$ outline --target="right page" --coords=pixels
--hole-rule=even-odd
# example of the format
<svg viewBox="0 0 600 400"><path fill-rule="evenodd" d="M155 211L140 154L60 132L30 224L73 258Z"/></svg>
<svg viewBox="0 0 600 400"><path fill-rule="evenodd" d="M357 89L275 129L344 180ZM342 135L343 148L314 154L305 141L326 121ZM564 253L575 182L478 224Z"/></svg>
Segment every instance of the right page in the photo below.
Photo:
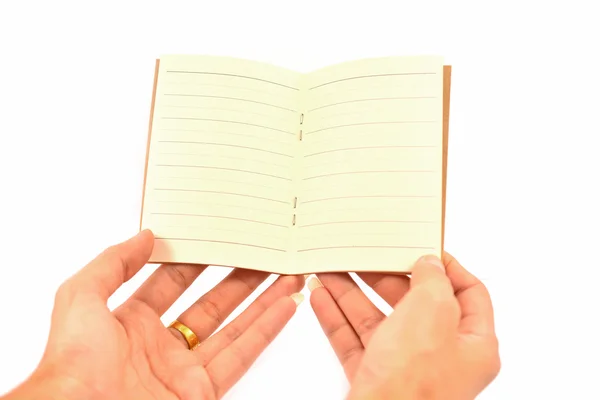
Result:
<svg viewBox="0 0 600 400"><path fill-rule="evenodd" d="M298 271L381 271L407 273L422 254L442 254L443 105L443 58L426 56L369 59L345 63L326 68L307 75L303 84L303 109L302 140L297 160L298 201L296 207L296 224L293 229L295 257Z"/></svg>

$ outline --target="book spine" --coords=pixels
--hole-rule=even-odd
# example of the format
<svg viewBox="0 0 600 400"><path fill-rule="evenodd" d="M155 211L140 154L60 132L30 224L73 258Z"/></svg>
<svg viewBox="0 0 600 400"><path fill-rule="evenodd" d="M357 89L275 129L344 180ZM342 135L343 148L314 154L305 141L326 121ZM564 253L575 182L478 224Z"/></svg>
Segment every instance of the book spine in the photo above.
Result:
<svg viewBox="0 0 600 400"><path fill-rule="evenodd" d="M297 220L296 211L298 198L294 197L293 201L293 205L294 213L292 219L292 226L296 226L296 218ZM302 127L304 119L304 113L300 113L300 126L298 138L299 141L302 141Z"/></svg>

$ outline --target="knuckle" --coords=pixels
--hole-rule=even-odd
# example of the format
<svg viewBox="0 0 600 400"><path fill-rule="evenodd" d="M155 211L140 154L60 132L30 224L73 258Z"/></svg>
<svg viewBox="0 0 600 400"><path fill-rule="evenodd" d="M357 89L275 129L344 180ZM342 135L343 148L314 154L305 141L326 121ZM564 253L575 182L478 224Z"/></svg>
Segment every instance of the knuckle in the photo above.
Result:
<svg viewBox="0 0 600 400"><path fill-rule="evenodd" d="M271 303L266 300L263 298L259 298L253 303L253 307L255 307L258 311L259 315L262 315L268 308Z"/></svg>
<svg viewBox="0 0 600 400"><path fill-rule="evenodd" d="M461 312L459 303L455 297L452 290L442 283L434 283L423 286L420 291L420 295L426 304L427 303L434 313L451 317L458 318Z"/></svg>
<svg viewBox="0 0 600 400"><path fill-rule="evenodd" d="M341 365L345 367L346 367L351 360L356 356L360 356L363 351L363 347L361 346L356 345L348 348L343 351L339 356L339 360Z"/></svg>
<svg viewBox="0 0 600 400"><path fill-rule="evenodd" d="M432 374L428 374L426 379L419 379L416 391L416 398L425 400L430 399L435 399L439 398L441 385L438 378Z"/></svg>
<svg viewBox="0 0 600 400"><path fill-rule="evenodd" d="M420 377L416 386L416 399L434 399L438 397L439 387L440 386L437 378L432 374L426 374L425 377Z"/></svg>
<svg viewBox="0 0 600 400"><path fill-rule="evenodd" d="M71 303L75 295L75 287L70 279L62 283L58 288L55 294L55 304L60 305L67 305Z"/></svg>
<svg viewBox="0 0 600 400"><path fill-rule="evenodd" d="M491 358L488 367L488 369L490 373L490 378L493 379L499 374L502 365L501 360L498 354L495 355L495 356Z"/></svg>
<svg viewBox="0 0 600 400"><path fill-rule="evenodd" d="M111 261L119 259L120 249L121 248L117 245L112 245L108 247L101 253L101 256L109 261Z"/></svg>
<svg viewBox="0 0 600 400"><path fill-rule="evenodd" d="M248 369L251 365L251 362L245 349L241 347L235 342L229 346L229 350L230 350L233 356L237 361L238 365L244 370Z"/></svg>
<svg viewBox="0 0 600 400"><path fill-rule="evenodd" d="M328 326L324 327L323 328L325 335L330 341L334 341L337 335L343 334L344 329L348 329L349 325L346 323L339 323L332 326Z"/></svg>
<svg viewBox="0 0 600 400"><path fill-rule="evenodd" d="M498 339L494 336L486 345L485 367L489 375L489 379L494 379L499 373L501 369L502 365L500 356L499 351Z"/></svg>
<svg viewBox="0 0 600 400"><path fill-rule="evenodd" d="M469 359L477 366L481 379L488 383L494 380L500 372L502 365L499 352L498 342L496 337L489 337L478 343L472 348L470 354L473 354Z"/></svg>
<svg viewBox="0 0 600 400"><path fill-rule="evenodd" d="M332 296L337 303L339 304L340 301L343 301L344 298L349 295L356 291L357 289L360 290L357 285L349 285L348 287L344 288L341 292L332 294Z"/></svg>
<svg viewBox="0 0 600 400"><path fill-rule="evenodd" d="M134 315L138 316L142 318L155 318L156 314L150 306L145 302L140 300L134 299L130 299L130 301L125 302L121 307L121 315Z"/></svg>
<svg viewBox="0 0 600 400"><path fill-rule="evenodd" d="M229 324L224 330L223 328L223 333L226 338L228 343L232 343L240 337L243 333L243 332L240 328L240 327L235 324Z"/></svg>
<svg viewBox="0 0 600 400"><path fill-rule="evenodd" d="M257 335L258 343L260 343L260 348L266 348L275 338L277 336L278 330L272 326L268 324L258 324L256 331Z"/></svg>
<svg viewBox="0 0 600 400"><path fill-rule="evenodd" d="M356 333L360 336L364 335L375 330L382 320L382 317L378 315L370 315L359 322L355 328Z"/></svg>
<svg viewBox="0 0 600 400"><path fill-rule="evenodd" d="M118 271L122 275L120 279L125 280L126 273L129 268L128 261L124 258L119 246L120 245L114 245L107 248L96 261L109 265L114 266L119 266Z"/></svg>
<svg viewBox="0 0 600 400"><path fill-rule="evenodd" d="M72 365L77 364L88 361L92 352L93 354L93 350L90 346L80 343L71 343L65 344L61 343L60 345L56 346L52 349L52 355L62 362L67 362L65 363Z"/></svg>
<svg viewBox="0 0 600 400"><path fill-rule="evenodd" d="M189 284L188 285L188 280L182 272L180 265L164 265L163 267L166 273L169 277L178 287L183 288L187 288Z"/></svg>
<svg viewBox="0 0 600 400"><path fill-rule="evenodd" d="M430 302L437 306L446 306L450 304L454 299L453 293L449 287L441 282L433 282L422 286L422 296L426 298Z"/></svg>
<svg viewBox="0 0 600 400"><path fill-rule="evenodd" d="M217 305L214 301L207 297L202 297L197 301L196 305L202 309L206 315L210 318L215 321L216 324L220 325L224 322L224 318L221 311Z"/></svg>

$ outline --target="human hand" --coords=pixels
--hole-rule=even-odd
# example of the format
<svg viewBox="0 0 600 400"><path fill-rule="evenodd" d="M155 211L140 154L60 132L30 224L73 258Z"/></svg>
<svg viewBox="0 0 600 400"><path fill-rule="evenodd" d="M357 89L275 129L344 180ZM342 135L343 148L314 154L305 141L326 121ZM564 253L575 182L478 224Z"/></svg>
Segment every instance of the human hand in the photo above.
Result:
<svg viewBox="0 0 600 400"><path fill-rule="evenodd" d="M320 287L318 280L310 280L311 304L321 325L340 361L351 384L349 400L378 400L433 399L456 400L474 399L498 374L500 367L497 339L495 333L492 304L487 289L478 279L464 269L453 257L446 253L442 263L438 258L429 256L416 264L410 277L368 273L357 275L395 309L387 318L367 297L348 274L317 274L324 287Z"/></svg>
<svg viewBox="0 0 600 400"><path fill-rule="evenodd" d="M127 241L109 248L63 284L57 292L47 347L38 367L30 378L8 395L5 399L33 400L42 399L62 400L71 399L136 399L214 400L221 398L242 376L291 318L301 297L297 292L304 286L304 277L281 276L239 316L215 335L211 335L240 303L268 277L268 273L236 269L177 318L197 335L201 343L191 352L181 332L161 324L160 317L207 267L184 265L161 265L129 299L111 313L107 306L108 298L147 263L153 248L154 239L151 232L144 231Z"/></svg>

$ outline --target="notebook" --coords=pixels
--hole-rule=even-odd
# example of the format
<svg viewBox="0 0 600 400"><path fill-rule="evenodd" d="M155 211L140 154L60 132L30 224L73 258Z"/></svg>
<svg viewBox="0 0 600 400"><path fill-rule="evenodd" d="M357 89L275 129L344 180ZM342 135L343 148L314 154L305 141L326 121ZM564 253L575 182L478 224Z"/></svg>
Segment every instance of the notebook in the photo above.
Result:
<svg viewBox="0 0 600 400"><path fill-rule="evenodd" d="M185 55L167 55L156 61L143 191L140 229L152 229L156 239L150 262L199 264L234 267L291 275L339 271L409 273L415 261L424 254L441 255L443 247L448 126L451 68L438 56L381 57L344 62L304 74L266 63L229 57Z"/></svg>

